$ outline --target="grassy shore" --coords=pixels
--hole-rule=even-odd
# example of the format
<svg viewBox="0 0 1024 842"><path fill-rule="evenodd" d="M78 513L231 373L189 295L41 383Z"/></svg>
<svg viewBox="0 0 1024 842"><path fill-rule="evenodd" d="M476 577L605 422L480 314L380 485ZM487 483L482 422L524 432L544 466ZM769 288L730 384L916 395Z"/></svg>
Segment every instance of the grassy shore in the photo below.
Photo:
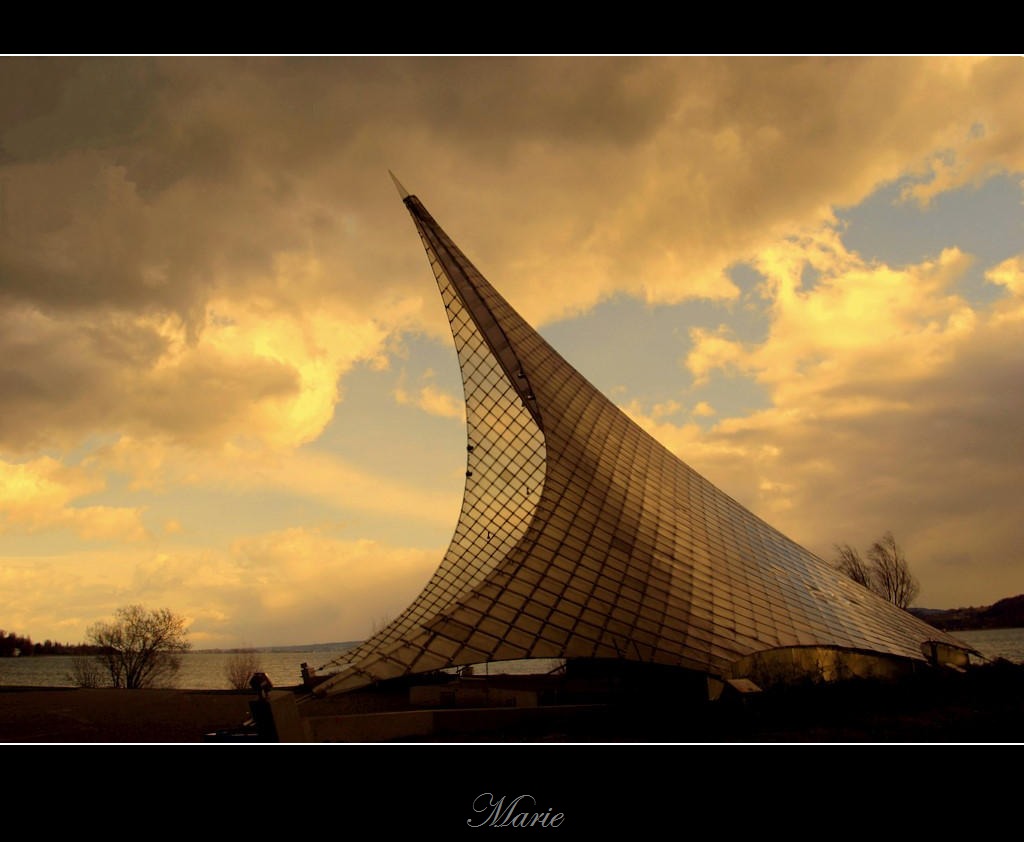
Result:
<svg viewBox="0 0 1024 842"><path fill-rule="evenodd" d="M243 722L249 715L250 692L159 689L132 690L103 689L1 687L0 692L0 742L11 743L177 743L202 742L205 734Z"/></svg>

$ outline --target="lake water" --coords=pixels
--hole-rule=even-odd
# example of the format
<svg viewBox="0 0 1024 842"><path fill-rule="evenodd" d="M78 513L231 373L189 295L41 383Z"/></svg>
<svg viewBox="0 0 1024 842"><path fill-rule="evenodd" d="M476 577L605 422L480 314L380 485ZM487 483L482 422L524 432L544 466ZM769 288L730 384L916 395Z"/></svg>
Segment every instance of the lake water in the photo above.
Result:
<svg viewBox="0 0 1024 842"><path fill-rule="evenodd" d="M32 656L0 659L0 686L76 687L72 676L73 657L69 656ZM255 652L260 671L267 674L274 686L286 687L300 684L302 662L316 668L342 655L337 647L314 647L304 649L272 650ZM173 684L176 688L201 690L232 689L227 673L233 657L230 653L210 652L193 652L182 655L182 667ZM989 659L1002 658L1018 663L1024 663L1024 628L953 632L955 636L975 648ZM546 658L542 664L525 661L487 665L490 674L506 673L542 672L555 668L561 661ZM485 667L477 667L477 674L483 673Z"/></svg>
<svg viewBox="0 0 1024 842"><path fill-rule="evenodd" d="M10 658L0 658L0 686L67 687L77 686L72 677L74 657L54 655ZM275 687L287 687L302 684L301 665L307 663L321 674L331 673L335 668L318 669L323 665L343 655L343 651L336 647L261 651L253 653L258 660L258 670L265 672ZM228 675L234 656L230 653L212 652L190 652L182 655L182 666L171 686L181 689L211 690L232 688ZM527 672L544 672L557 666L562 662L553 658L534 662L518 661L488 665L492 675L501 672L520 674ZM478 675L485 670L481 666Z"/></svg>
<svg viewBox="0 0 1024 842"><path fill-rule="evenodd" d="M66 687L76 686L72 676L74 657L55 655L11 658L0 659L0 685L9 686ZM232 689L227 673L233 657L230 653L210 652L191 652L182 655L182 666L172 685L182 689ZM301 665L304 661L315 668L340 653L312 648L307 650L267 651L253 653L258 660L259 670L265 672L275 686L293 686L301 683Z"/></svg>
<svg viewBox="0 0 1024 842"><path fill-rule="evenodd" d="M986 657L990 659L1001 658L1017 663L1024 663L1024 628L1012 628L1010 629L995 629L949 632L954 636L978 650Z"/></svg>

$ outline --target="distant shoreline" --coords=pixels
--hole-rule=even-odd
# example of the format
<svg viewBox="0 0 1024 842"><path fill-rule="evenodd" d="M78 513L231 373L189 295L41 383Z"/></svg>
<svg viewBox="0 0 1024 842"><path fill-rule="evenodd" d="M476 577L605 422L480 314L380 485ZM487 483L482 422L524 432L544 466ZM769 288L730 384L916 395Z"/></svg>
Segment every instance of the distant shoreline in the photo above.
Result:
<svg viewBox="0 0 1024 842"><path fill-rule="evenodd" d="M346 651L359 645L362 641L349 641L345 642L322 643L293 645L279 645L244 647L215 648L193 649L189 650L189 654L214 654L257 653L282 653L312 651L310 652L322 652Z"/></svg>
<svg viewBox="0 0 1024 842"><path fill-rule="evenodd" d="M952 609L908 608L909 612L938 629L948 632L1024 628L1024 594L1005 598L989 606L975 607L964 607Z"/></svg>

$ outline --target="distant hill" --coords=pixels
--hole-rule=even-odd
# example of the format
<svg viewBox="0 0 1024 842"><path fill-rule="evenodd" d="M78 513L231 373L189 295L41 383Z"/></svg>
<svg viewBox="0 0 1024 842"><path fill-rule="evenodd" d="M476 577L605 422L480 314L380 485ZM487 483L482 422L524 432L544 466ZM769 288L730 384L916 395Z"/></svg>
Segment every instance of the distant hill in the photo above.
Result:
<svg viewBox="0 0 1024 842"><path fill-rule="evenodd" d="M336 642L290 645L251 647L228 649L218 648L194 650L193 651L205 653L259 652L271 652L330 651L343 651L359 645L362 641L347 641L345 642Z"/></svg>
<svg viewBox="0 0 1024 842"><path fill-rule="evenodd" d="M363 641L347 641L345 642L333 642L279 646L259 647L259 651L276 652L305 651L311 650L320 651L341 651L353 648Z"/></svg>
<svg viewBox="0 0 1024 842"><path fill-rule="evenodd" d="M937 628L950 631L999 628L1013 628L1024 627L1024 594L1003 599L990 606L947 609L909 608L910 613Z"/></svg>

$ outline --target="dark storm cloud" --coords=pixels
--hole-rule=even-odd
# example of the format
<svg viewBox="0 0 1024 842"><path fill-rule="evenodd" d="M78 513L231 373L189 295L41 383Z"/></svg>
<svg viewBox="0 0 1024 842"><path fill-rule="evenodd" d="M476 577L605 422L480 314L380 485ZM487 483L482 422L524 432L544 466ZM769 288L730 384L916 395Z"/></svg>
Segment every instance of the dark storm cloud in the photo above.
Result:
<svg viewBox="0 0 1024 842"><path fill-rule="evenodd" d="M50 446L72 448L84 431L114 429L129 435L155 435L164 439L197 444L231 434L233 424L248 411L254 401L296 393L297 373L286 365L265 360L234 359L212 354L185 360L163 369L157 365L170 342L159 329L108 316L93 322L68 323L25 309L6 313L0 319L0 392L9 411L0 414L0 450L19 453Z"/></svg>
<svg viewBox="0 0 1024 842"><path fill-rule="evenodd" d="M381 284L400 292L406 283L380 267L412 266L413 250L397 265L387 238L399 216L385 179L389 167L448 211L446 219L487 263L510 262L518 269L506 283L525 288L542 265L570 276L567 257L594 259L582 278L528 291L525 309L578 309L621 289L672 299L686 294L676 263L690 267L691 278L720 273L727 249L751 248L784 219L820 217L830 203L854 202L940 141L962 140L970 121L959 115L981 83L1001 99L1010 96L1015 82L986 64L976 83L961 65L934 60L653 57L152 57L148 58L8 59L0 67L23 93L6 93L0 113L0 143L8 156L0 171L6 221L0 260L7 294L48 307L118 306L172 311L195 326L212 286L234 288L268 272L276 253L311 248L340 276L335 293L359 298ZM656 258L669 250L678 256L662 267ZM693 287L714 295L730 294L698 283ZM501 228L511 222L517 231L510 239Z"/></svg>
<svg viewBox="0 0 1024 842"><path fill-rule="evenodd" d="M141 58L8 57L0 59L0 145L5 150L7 162L27 163L51 159L70 151L85 149L121 149L127 141L144 137L147 122L159 100L158 96L162 83L153 60Z"/></svg>

